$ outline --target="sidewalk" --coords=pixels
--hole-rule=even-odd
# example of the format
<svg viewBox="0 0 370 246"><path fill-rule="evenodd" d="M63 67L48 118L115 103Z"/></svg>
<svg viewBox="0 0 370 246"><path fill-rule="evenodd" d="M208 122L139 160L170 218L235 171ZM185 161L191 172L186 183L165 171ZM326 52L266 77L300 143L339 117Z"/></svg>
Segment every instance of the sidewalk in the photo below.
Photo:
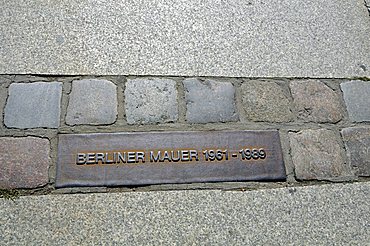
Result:
<svg viewBox="0 0 370 246"><path fill-rule="evenodd" d="M366 245L370 240L370 182L349 184L331 184L327 185L250 191L213 191L199 190L152 192L145 192L35 196L21 197L14 202L7 200L0 200L0 241L5 245L200 245L352 245Z"/></svg>
<svg viewBox="0 0 370 246"><path fill-rule="evenodd" d="M259 0L217 1L211 0L201 1L195 0L181 1L147 0L138 2L109 0L101 1L92 1L70 0L66 2L39 0L16 1L2 0L0 14L2 18L0 37L0 74L107 75L150 75L244 77L347 78L370 77L370 16L364 0L330 1L315 0L311 1L285 0L273 1Z"/></svg>

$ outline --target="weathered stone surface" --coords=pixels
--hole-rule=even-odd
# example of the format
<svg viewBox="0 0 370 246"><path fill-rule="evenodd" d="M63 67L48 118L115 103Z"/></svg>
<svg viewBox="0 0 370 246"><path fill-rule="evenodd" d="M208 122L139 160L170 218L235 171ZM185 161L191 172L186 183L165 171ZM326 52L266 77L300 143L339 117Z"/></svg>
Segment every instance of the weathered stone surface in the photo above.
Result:
<svg viewBox="0 0 370 246"><path fill-rule="evenodd" d="M97 79L85 79L81 80L72 81L72 90L69 99L66 118L66 124L71 125L90 124L94 125L105 124L111 124L115 122L117 117L117 89L115 84L107 80Z"/></svg>
<svg viewBox="0 0 370 246"><path fill-rule="evenodd" d="M342 136L347 150L347 154L349 158L350 163L356 172L360 176L370 176L370 127L349 127L351 128L346 128L342 130Z"/></svg>
<svg viewBox="0 0 370 246"><path fill-rule="evenodd" d="M292 245L366 245L370 240L368 224L370 220L370 181L350 184L334 184L249 191L244 192L238 191L200 190L104 193L65 195L23 196L14 201L0 199L0 237L3 245L126 245L132 246L153 245L287 245L287 241Z"/></svg>
<svg viewBox="0 0 370 246"><path fill-rule="evenodd" d="M295 169L296 178L300 180L331 180L336 181L353 179L354 177L350 165L346 164L342 152L343 150L340 145L337 135L332 130L320 129L318 130L304 130L297 133L289 133L292 159Z"/></svg>
<svg viewBox="0 0 370 246"><path fill-rule="evenodd" d="M142 124L165 123L178 121L178 110L177 97L176 82L169 79L163 79L155 78L153 79L131 79L127 81L125 92L125 102L127 122L130 124Z"/></svg>
<svg viewBox="0 0 370 246"><path fill-rule="evenodd" d="M345 102L349 116L350 120L354 122L359 122L370 121L370 82L368 81L349 81L341 84L341 89L342 89Z"/></svg>
<svg viewBox="0 0 370 246"><path fill-rule="evenodd" d="M298 113L298 118L306 122L331 123L335 123L341 120L343 116L343 113L339 97L333 90L322 82L318 80L314 80L302 81L295 80L290 83L290 87L297 113Z"/></svg>
<svg viewBox="0 0 370 246"><path fill-rule="evenodd" d="M370 76L370 34L369 15L363 0L332 1L314 0L308 1L286 0L273 1L263 0L227 0L223 1L205 0L170 1L158 0L130 1L104 0L104 2L92 1L70 0L66 2L46 0L2 0L0 12L2 19L0 34L0 74L18 74L22 73L43 74L115 74L195 76L250 77L320 77L341 78Z"/></svg>
<svg viewBox="0 0 370 246"><path fill-rule="evenodd" d="M50 161L49 153L50 149L50 144L48 140L34 137L24 137L20 138L8 137L0 137L0 188L33 188L45 185L48 183L48 172Z"/></svg>
<svg viewBox="0 0 370 246"><path fill-rule="evenodd" d="M209 80L202 81L198 79L192 78L190 79L185 79L183 82L185 89L185 97L187 110L186 115L186 120L190 123L197 123L220 122L237 121L239 118L236 107L235 100L235 89L230 82L221 82Z"/></svg>
<svg viewBox="0 0 370 246"><path fill-rule="evenodd" d="M282 122L288 122L294 120L293 108L290 96L288 92L284 91L282 87L276 83L272 82L264 81L247 81L241 85L243 106L246 113L248 119L252 121Z"/></svg>
<svg viewBox="0 0 370 246"><path fill-rule="evenodd" d="M60 106L62 90L62 83L58 82L36 82L34 83L12 83L9 88L9 96L6 104L5 111L4 122L7 127L22 128L35 128L39 127L58 128L60 119Z"/></svg>

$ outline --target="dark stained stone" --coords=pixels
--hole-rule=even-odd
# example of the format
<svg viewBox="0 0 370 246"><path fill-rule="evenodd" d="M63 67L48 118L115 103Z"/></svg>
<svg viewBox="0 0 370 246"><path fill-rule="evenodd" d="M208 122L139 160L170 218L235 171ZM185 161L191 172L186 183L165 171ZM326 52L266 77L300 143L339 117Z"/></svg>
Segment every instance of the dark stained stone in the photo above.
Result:
<svg viewBox="0 0 370 246"><path fill-rule="evenodd" d="M370 127L349 127L351 128L346 128L342 130L342 136L347 150L347 154L349 158L350 163L356 172L360 176L370 176Z"/></svg>
<svg viewBox="0 0 370 246"><path fill-rule="evenodd" d="M341 87L343 94L344 99L347 109L350 120L354 122L369 122L370 120L370 81L365 81L353 80L355 81L350 81L342 83Z"/></svg>

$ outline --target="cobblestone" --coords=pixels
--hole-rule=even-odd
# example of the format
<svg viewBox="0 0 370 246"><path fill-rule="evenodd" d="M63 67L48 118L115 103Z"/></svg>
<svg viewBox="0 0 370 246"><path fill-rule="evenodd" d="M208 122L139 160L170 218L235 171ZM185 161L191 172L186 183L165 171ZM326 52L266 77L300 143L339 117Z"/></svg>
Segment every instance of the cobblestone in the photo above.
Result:
<svg viewBox="0 0 370 246"><path fill-rule="evenodd" d="M186 117L187 122L192 123L200 123L223 122L237 121L239 118L236 107L235 100L235 89L230 82L222 82L211 80L203 81L193 78L183 80L183 82L185 89L185 97L187 110Z"/></svg>
<svg viewBox="0 0 370 246"><path fill-rule="evenodd" d="M342 89L345 102L349 116L350 120L354 122L361 122L370 121L370 106L369 108L370 102L370 82L360 81L349 81L341 84L341 89Z"/></svg>
<svg viewBox="0 0 370 246"><path fill-rule="evenodd" d="M339 97L333 90L322 82L318 80L307 80L300 81L296 80L291 82L290 86L295 106L298 113L298 118L306 122L331 123L335 123L341 120L343 116L342 108Z"/></svg>
<svg viewBox="0 0 370 246"><path fill-rule="evenodd" d="M178 119L178 110L177 97L176 82L172 80L155 78L156 79L129 79L126 84L125 95L125 102L127 122L130 124L150 124L161 123L176 122Z"/></svg>
<svg viewBox="0 0 370 246"><path fill-rule="evenodd" d="M262 122L264 121L269 122L289 122L295 119L294 118L293 109L291 99L287 92L284 91L281 86L274 82L262 81L247 81L241 85L243 106L248 119L251 121Z"/></svg>
<svg viewBox="0 0 370 246"><path fill-rule="evenodd" d="M290 139L292 160L295 168L295 175L298 180L328 180L337 181L350 180L354 178L353 172L348 164L346 164L342 154L343 152L336 135L334 131L323 129L318 130L304 130L297 133L289 133Z"/></svg>
<svg viewBox="0 0 370 246"><path fill-rule="evenodd" d="M50 144L48 140L34 137L15 138L11 137L0 137L0 188L34 188L46 185L48 182L48 171L50 163L49 150L50 152Z"/></svg>
<svg viewBox="0 0 370 246"><path fill-rule="evenodd" d="M72 90L69 99L69 104L67 109L66 122L69 125L74 125L89 124L93 125L106 124L111 124L115 122L117 117L117 88L115 84L107 80L95 79L86 79L82 80L77 80L72 82Z"/></svg>
<svg viewBox="0 0 370 246"><path fill-rule="evenodd" d="M354 169L359 176L370 176L370 127L349 127L351 128L346 128L342 130L342 134L343 138L347 151L347 155L349 156L349 160Z"/></svg>
<svg viewBox="0 0 370 246"><path fill-rule="evenodd" d="M35 128L39 127L58 128L60 124L60 108L62 89L62 83L58 82L37 82L33 83L12 83L9 88L9 96L6 105L4 122L7 127L22 128Z"/></svg>

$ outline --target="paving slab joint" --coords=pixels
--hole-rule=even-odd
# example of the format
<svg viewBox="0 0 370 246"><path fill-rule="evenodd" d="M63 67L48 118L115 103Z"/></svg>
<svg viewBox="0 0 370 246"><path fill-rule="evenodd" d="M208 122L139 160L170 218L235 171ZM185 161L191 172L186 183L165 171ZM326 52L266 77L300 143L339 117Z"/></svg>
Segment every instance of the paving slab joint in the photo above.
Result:
<svg viewBox="0 0 370 246"><path fill-rule="evenodd" d="M4 86L5 92L3 92L0 91L0 96L1 94L2 93L6 94L5 95L5 98L3 99L4 101L3 100L3 105L0 105L1 107L1 112L2 116L1 121L1 128L6 128L7 126L5 124L5 110L6 106L9 96L9 90L10 82L9 82Z"/></svg>
<svg viewBox="0 0 370 246"><path fill-rule="evenodd" d="M176 81L177 96L178 110L178 122L181 123L186 123L186 112L187 108L186 107L185 92L185 88L183 82L184 78L181 78L181 81Z"/></svg>
<svg viewBox="0 0 370 246"><path fill-rule="evenodd" d="M13 201L19 198L21 194L19 190L15 189L0 189L0 198L3 198L7 200L13 200Z"/></svg>
<svg viewBox="0 0 370 246"><path fill-rule="evenodd" d="M293 183L298 181L295 178L295 172L294 165L292 161L291 149L290 144L289 135L289 131L283 130L279 130L280 139L281 143L281 147L282 149L284 162L286 175L287 175L287 183L293 182Z"/></svg>
<svg viewBox="0 0 370 246"><path fill-rule="evenodd" d="M73 82L63 82L62 92L61 105L61 112L60 123L60 127L64 127L68 125L66 123L67 109L69 105L69 97L71 93L72 83Z"/></svg>
<svg viewBox="0 0 370 246"><path fill-rule="evenodd" d="M119 125L123 125L127 124L126 117L125 100L126 100L125 96L126 82L127 82L126 78L123 78L121 77L119 82L115 85L117 85L117 115L116 124Z"/></svg>
<svg viewBox="0 0 370 246"><path fill-rule="evenodd" d="M367 9L369 13L369 17L370 15L370 1L368 0L364 0L364 4Z"/></svg>

